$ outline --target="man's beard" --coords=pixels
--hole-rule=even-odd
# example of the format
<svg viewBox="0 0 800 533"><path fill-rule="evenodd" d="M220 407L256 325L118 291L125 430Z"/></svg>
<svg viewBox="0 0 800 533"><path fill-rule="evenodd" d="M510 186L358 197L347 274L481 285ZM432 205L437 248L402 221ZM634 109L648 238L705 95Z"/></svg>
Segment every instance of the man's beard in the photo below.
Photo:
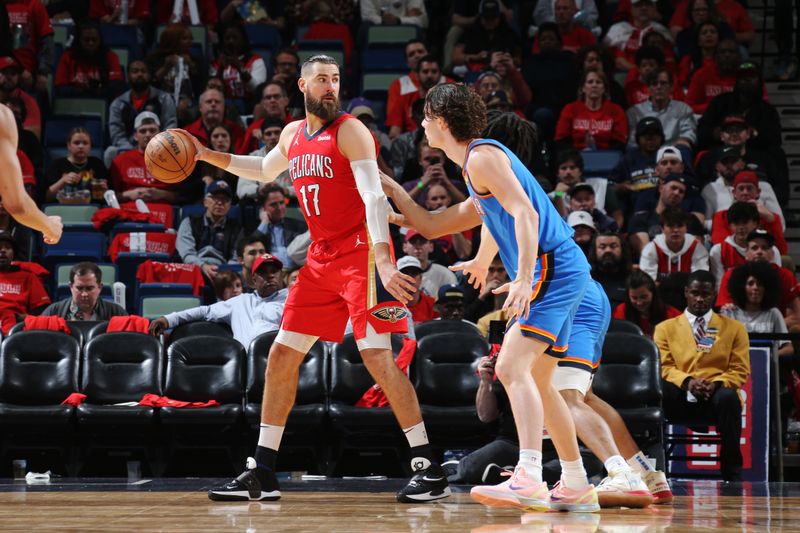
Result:
<svg viewBox="0 0 800 533"><path fill-rule="evenodd" d="M340 103L337 96L333 102L327 102L322 99L316 99L306 93L305 98L305 105L307 114L312 114L317 116L324 122L332 120L340 112Z"/></svg>
<svg viewBox="0 0 800 533"><path fill-rule="evenodd" d="M141 79L136 79L138 80L131 81L130 84L131 89L137 92L143 91L149 87L149 81Z"/></svg>
<svg viewBox="0 0 800 533"><path fill-rule="evenodd" d="M610 253L605 253L599 260L599 267L602 272L615 272L619 270L620 265L621 261L614 255Z"/></svg>

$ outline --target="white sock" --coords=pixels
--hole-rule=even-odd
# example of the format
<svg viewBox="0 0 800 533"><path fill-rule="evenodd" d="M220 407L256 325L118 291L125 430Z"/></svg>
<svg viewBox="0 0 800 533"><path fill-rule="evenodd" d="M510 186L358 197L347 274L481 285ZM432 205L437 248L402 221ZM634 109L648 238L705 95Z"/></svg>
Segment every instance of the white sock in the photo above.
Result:
<svg viewBox="0 0 800 533"><path fill-rule="evenodd" d="M412 448L429 444L429 442L423 421L417 424L408 428L404 428L403 430L410 446Z"/></svg>
<svg viewBox="0 0 800 533"><path fill-rule="evenodd" d="M285 426L277 426L261 423L260 426L258 445L270 449L277 451L279 448L282 436Z"/></svg>
<svg viewBox="0 0 800 533"><path fill-rule="evenodd" d="M518 464L524 468L528 478L529 478L536 482L542 482L542 453L540 450L530 449L520 449Z"/></svg>
<svg viewBox="0 0 800 533"><path fill-rule="evenodd" d="M581 458L573 461L560 461L562 471L561 480L564 485L569 489L578 490L585 488L588 484L588 479Z"/></svg>
<svg viewBox="0 0 800 533"><path fill-rule="evenodd" d="M627 459L627 463L634 471L644 475L649 472L654 471L648 458L640 451L633 456Z"/></svg>
<svg viewBox="0 0 800 533"><path fill-rule="evenodd" d="M607 459L604 463L604 465L610 477L617 474L624 473L631 473L631 468L621 455L613 455Z"/></svg>

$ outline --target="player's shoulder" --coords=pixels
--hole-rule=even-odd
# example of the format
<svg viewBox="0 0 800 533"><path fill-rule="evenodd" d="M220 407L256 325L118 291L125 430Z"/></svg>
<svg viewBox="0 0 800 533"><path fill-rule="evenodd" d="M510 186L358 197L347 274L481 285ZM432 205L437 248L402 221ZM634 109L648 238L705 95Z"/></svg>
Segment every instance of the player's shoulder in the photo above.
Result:
<svg viewBox="0 0 800 533"><path fill-rule="evenodd" d="M10 128L16 126L16 121L13 113L9 107L4 104L0 103L0 131L6 132Z"/></svg>

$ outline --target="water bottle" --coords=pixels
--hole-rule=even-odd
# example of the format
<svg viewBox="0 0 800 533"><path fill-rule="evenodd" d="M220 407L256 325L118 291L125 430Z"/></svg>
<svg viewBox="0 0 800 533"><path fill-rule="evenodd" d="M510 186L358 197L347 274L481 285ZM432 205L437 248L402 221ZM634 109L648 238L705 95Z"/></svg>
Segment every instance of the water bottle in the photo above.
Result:
<svg viewBox="0 0 800 533"><path fill-rule="evenodd" d="M23 28L21 24L15 24L13 31L13 49L21 48L22 42L22 34Z"/></svg>
<svg viewBox="0 0 800 533"><path fill-rule="evenodd" d="M112 290L114 302L124 308L126 308L126 286L123 282L117 281L112 284Z"/></svg>
<svg viewBox="0 0 800 533"><path fill-rule="evenodd" d="M128 23L129 0L121 0L120 7L120 11L119 24L124 25Z"/></svg>
<svg viewBox="0 0 800 533"><path fill-rule="evenodd" d="M107 190L104 194L104 198L108 206L115 209L119 209L120 205L117 199L115 192L112 190Z"/></svg>
<svg viewBox="0 0 800 533"><path fill-rule="evenodd" d="M596 150L597 148L596 142L594 136L591 131L592 130L587 130L586 133L585 138L586 150Z"/></svg>

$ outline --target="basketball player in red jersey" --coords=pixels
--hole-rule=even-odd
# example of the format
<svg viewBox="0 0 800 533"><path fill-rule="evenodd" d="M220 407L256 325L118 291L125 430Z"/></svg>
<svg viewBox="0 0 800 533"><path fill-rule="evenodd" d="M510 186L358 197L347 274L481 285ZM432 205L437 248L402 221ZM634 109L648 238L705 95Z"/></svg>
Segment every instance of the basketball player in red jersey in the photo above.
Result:
<svg viewBox="0 0 800 533"><path fill-rule="evenodd" d="M63 228L60 216L47 216L39 209L24 188L21 169L17 155L18 143L18 135L16 122L13 113L7 106L0 104L0 169L8 170L0 180L0 196L3 206L16 221L43 234L44 242L48 244L55 244L60 240Z"/></svg>
<svg viewBox="0 0 800 533"><path fill-rule="evenodd" d="M273 471L284 426L295 399L299 367L316 339L341 342L348 317L352 323L355 338L367 369L386 394L411 447L413 478L397 495L398 501L411 503L435 500L449 496L450 490L441 467L434 461L416 396L408 377L395 366L390 343L390 333L406 331L408 310L403 305L412 299L413 279L397 271L391 257L386 198L380 185L374 137L360 121L340 111L339 100L340 69L333 58L319 54L305 61L298 84L305 97L306 119L288 124L283 130L278 144L263 158L215 152L194 141L200 159L242 177L269 183L287 168L312 238L307 260L287 298L282 326L270 350L266 375L259 440L255 457L248 459L247 469L236 480L208 491L211 500L277 500L281 494Z"/></svg>

